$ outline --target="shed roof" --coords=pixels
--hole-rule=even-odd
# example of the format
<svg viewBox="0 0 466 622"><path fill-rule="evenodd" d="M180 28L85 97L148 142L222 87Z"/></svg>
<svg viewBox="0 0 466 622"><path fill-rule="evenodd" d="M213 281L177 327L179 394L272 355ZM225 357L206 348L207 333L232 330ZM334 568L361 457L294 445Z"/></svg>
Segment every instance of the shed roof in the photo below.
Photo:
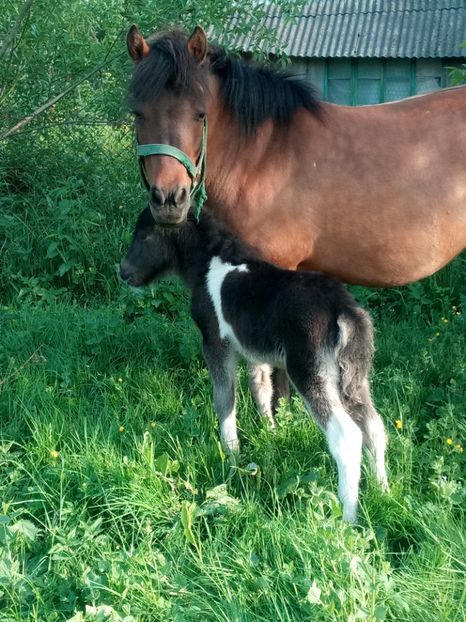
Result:
<svg viewBox="0 0 466 622"><path fill-rule="evenodd" d="M279 7L270 2L263 26L275 32L281 45L288 55L296 57L362 57L421 58L466 57L466 48L459 47L466 39L466 0L312 0L290 16L284 14ZM250 52L252 39L247 35L239 35L235 42L239 49Z"/></svg>

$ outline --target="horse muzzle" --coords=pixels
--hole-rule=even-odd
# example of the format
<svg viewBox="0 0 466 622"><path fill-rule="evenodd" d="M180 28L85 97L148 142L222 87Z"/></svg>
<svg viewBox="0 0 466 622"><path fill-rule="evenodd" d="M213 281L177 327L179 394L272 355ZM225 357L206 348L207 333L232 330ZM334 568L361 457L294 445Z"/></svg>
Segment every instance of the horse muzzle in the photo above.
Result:
<svg viewBox="0 0 466 622"><path fill-rule="evenodd" d="M169 191L165 188L152 185L149 190L149 202L150 210L156 224L160 226L171 227L175 227L183 224L186 220L190 205L190 192L188 186L176 186Z"/></svg>

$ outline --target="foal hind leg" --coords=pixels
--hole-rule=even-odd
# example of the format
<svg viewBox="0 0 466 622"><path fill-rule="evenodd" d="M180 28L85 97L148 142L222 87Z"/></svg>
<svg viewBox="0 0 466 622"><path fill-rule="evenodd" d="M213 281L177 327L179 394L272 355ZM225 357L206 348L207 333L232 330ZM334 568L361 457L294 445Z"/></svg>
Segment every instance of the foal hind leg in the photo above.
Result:
<svg viewBox="0 0 466 622"><path fill-rule="evenodd" d="M274 415L276 414L279 400L282 397L289 401L290 397L290 388L288 376L285 370L281 368L273 368L272 373L272 383L273 389L272 404L271 408Z"/></svg>
<svg viewBox="0 0 466 622"><path fill-rule="evenodd" d="M344 407L339 392L339 377L333 353L328 353L322 362L312 368L308 365L298 366L294 364L288 371L290 378L303 398L306 405L317 422L325 432L330 452L337 464L338 476L338 494L343 507L343 519L352 523L356 521L361 467L362 441L362 432L351 417Z"/></svg>
<svg viewBox="0 0 466 622"><path fill-rule="evenodd" d="M382 418L376 410L374 406L370 392L369 384L366 378L360 388L357 401L351 399L351 395L346 401L346 405L353 418L360 428L363 434L363 443L368 452L376 477L382 489L387 491L389 487L385 464L385 454L387 442L387 437Z"/></svg>
<svg viewBox="0 0 466 622"><path fill-rule="evenodd" d="M272 428L276 427L273 414L273 395L274 391L272 379L272 368L266 364L249 364L249 383L252 394L261 415L267 417Z"/></svg>

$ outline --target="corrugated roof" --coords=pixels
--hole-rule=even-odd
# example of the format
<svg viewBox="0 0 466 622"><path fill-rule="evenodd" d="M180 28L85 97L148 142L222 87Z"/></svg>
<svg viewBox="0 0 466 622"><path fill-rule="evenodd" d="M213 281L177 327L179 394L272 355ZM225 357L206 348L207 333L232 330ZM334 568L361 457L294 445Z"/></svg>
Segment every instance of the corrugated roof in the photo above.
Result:
<svg viewBox="0 0 466 622"><path fill-rule="evenodd" d="M292 16L283 14L280 8L273 4L268 7L262 26L275 32L279 42L288 55L295 57L364 57L421 58L466 57L466 48L459 47L466 39L466 0L313 0ZM235 47L244 51L251 51L251 36L241 35L235 39Z"/></svg>

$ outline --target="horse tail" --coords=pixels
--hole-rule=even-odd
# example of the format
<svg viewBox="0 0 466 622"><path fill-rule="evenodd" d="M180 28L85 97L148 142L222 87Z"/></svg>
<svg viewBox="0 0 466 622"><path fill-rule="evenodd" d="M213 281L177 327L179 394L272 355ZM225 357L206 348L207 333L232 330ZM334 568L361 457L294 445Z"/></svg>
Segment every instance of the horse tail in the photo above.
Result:
<svg viewBox="0 0 466 622"><path fill-rule="evenodd" d="M336 359L340 372L340 389L344 400L354 403L364 403L364 398L360 391L367 380L371 369L374 350L374 333L371 319L368 312L356 306L351 313L342 313L337 320L339 335L335 351Z"/></svg>

